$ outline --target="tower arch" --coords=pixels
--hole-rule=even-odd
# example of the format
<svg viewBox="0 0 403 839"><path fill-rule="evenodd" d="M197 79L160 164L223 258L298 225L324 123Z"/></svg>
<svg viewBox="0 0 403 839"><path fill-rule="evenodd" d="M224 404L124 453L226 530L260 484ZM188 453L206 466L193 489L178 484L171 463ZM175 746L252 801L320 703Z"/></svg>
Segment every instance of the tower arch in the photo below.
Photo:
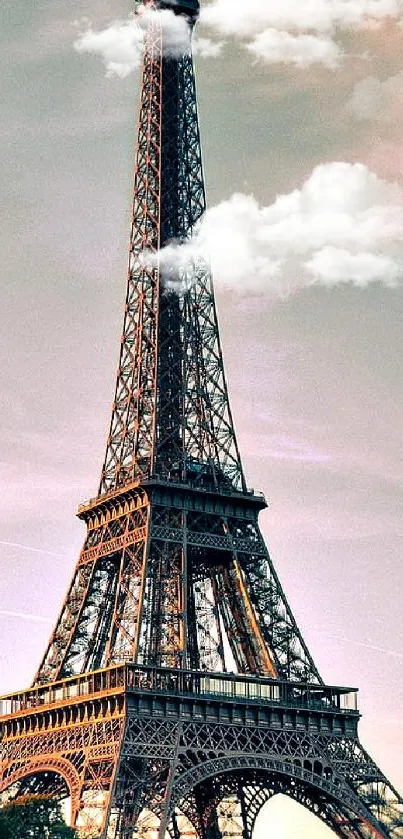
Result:
<svg viewBox="0 0 403 839"><path fill-rule="evenodd" d="M204 798L217 807L225 796L237 796L242 790L245 812L245 826L251 838L261 809L275 796L281 793L308 810L322 821L338 836L359 839L385 839L388 835L382 831L370 812L362 803L358 795L334 773L331 767L319 759L305 762L305 767L298 761L282 760L277 757L239 756L216 758L190 768L180 776L171 796L172 807L181 809L192 796Z"/></svg>
<svg viewBox="0 0 403 839"><path fill-rule="evenodd" d="M81 782L79 774L73 764L61 756L49 758L43 761L34 758L30 762L10 767L10 771L4 775L0 784L0 801L2 806L9 801L15 801L26 796L33 797L48 796L61 801L69 799L70 803L70 821L73 825L80 805Z"/></svg>

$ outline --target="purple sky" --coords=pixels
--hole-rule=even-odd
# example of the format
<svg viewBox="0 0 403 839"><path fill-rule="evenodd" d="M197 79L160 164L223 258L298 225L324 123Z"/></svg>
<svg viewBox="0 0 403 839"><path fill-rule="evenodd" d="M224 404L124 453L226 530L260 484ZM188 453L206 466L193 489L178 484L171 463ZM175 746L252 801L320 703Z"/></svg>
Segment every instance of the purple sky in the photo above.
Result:
<svg viewBox="0 0 403 839"><path fill-rule="evenodd" d="M77 506L96 492L109 419L123 309L138 82L137 75L107 78L100 57L79 55L71 46L78 33L73 21L85 15L97 30L109 25L117 13L113 0L61 3L49 0L45 6L24 2L1 10L3 118L0 135L3 184L0 235L3 257L0 393L1 402L0 629L0 687L2 693L28 685L39 662L73 570L84 535L83 526L74 516ZM363 743L396 785L403 789L402 472L402 291L399 278L393 288L376 281L363 288L348 284L308 285L295 281L295 290L288 296L264 285L242 292L217 280L219 315L235 423L249 484L266 493L270 508L261 516L261 525L292 608L320 670L328 683L358 685L363 719L359 726ZM317 63L304 69L287 62L272 64L259 61L232 35L219 57L197 60L202 133L209 202L212 206L238 192L254 195L259 204L270 208L279 192L288 195L308 181L316 165L337 161L360 162L382 179L403 185L401 107L403 100L403 28L389 22L339 33L346 57L336 70ZM276 839L313 834L292 819L294 828L276 827ZM388 245L388 255L401 260L399 236ZM123 19L130 10L128 3L118 11ZM295 256L294 278L300 266Z"/></svg>

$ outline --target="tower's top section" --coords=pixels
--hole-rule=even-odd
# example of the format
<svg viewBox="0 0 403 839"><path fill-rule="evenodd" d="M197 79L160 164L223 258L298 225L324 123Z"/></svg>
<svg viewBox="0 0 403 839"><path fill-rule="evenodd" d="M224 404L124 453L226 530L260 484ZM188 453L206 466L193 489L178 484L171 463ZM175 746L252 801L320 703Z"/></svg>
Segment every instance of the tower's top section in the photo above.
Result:
<svg viewBox="0 0 403 839"><path fill-rule="evenodd" d="M184 15L193 22L197 20L200 10L200 5L199 0L144 0L144 6L152 6L157 9L167 9L174 12L176 14Z"/></svg>
<svg viewBox="0 0 403 839"><path fill-rule="evenodd" d="M190 32L199 14L200 0L141 0L137 5L139 23L145 34L145 43L135 175L127 292L121 350L110 430L99 492L102 496L136 483L156 481L222 493L243 493L246 488L234 431L223 365L211 274L208 264L192 240L205 211L205 194Z"/></svg>

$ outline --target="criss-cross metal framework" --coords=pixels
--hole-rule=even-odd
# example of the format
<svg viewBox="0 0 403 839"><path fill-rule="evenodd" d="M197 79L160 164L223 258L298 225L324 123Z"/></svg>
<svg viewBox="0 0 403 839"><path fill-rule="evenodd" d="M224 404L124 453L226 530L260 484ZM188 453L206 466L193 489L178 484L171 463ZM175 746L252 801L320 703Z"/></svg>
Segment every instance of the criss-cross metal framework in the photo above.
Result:
<svg viewBox="0 0 403 839"><path fill-rule="evenodd" d="M229 405L209 264L193 249L181 251L181 246L191 240L205 211L205 196L190 35L198 14L199 0L148 0L139 8L145 40L125 315L111 424L97 498L78 509L88 531L70 587L32 688L3 700L1 760L3 802L22 795L52 795L71 799L71 821L83 837L109 839L196 839L251 838L258 813L270 796L282 791L314 812L340 836L354 839L403 839L403 801L357 740L358 714L354 690L325 686L299 630L258 527L258 513L266 506L263 497L247 491Z"/></svg>

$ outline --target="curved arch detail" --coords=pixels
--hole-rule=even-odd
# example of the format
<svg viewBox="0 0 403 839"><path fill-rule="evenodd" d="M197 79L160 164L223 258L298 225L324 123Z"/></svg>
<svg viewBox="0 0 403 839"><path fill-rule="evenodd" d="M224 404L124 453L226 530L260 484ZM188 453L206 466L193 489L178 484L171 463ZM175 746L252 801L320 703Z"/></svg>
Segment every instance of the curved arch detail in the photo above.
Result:
<svg viewBox="0 0 403 839"><path fill-rule="evenodd" d="M0 785L0 793L4 792L11 786L18 781L36 774L41 774L47 772L53 772L62 777L68 788L71 800L72 818L73 823L77 811L79 807L81 786L80 776L72 763L63 757L49 758L43 761L38 759L34 759L19 766L3 779Z"/></svg>
<svg viewBox="0 0 403 839"><path fill-rule="evenodd" d="M174 785L171 802L172 807L180 805L180 801L188 795L194 787L205 781L220 775L233 774L239 770L248 770L279 774L289 778L301 781L309 786L319 790L344 809L348 808L372 831L371 839L388 839L387 835L362 803L357 795L344 783L330 780L314 772L314 768L308 769L277 757L236 755L236 756L214 758L191 768L181 774Z"/></svg>

